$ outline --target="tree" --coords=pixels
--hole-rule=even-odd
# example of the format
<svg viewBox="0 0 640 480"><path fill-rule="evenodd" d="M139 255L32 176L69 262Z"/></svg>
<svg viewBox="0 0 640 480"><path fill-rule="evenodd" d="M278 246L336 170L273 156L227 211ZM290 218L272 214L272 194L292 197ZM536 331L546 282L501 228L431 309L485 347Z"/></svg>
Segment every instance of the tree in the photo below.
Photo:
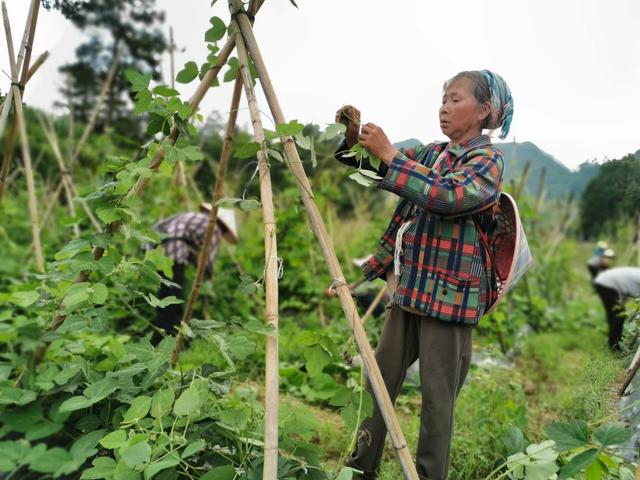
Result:
<svg viewBox="0 0 640 480"><path fill-rule="evenodd" d="M72 103L75 117L82 121L86 121L92 111L96 99L117 51L121 51L119 72L131 68L144 73L151 73L155 80L160 80L160 56L168 48L165 36L158 26L164 22L164 12L156 11L155 0L93 0L89 2L85 0L42 0L45 8L56 8L79 29L89 31L91 37L76 49L76 61L62 66L59 70L71 77L70 86L62 90ZM110 126L117 132L129 137L139 129L135 124L137 120L131 113L131 100L128 83L123 75L117 74L110 89L104 109L101 113L97 125L97 131L101 131Z"/></svg>
<svg viewBox="0 0 640 480"><path fill-rule="evenodd" d="M588 238L593 238L605 233L616 233L618 221L634 221L640 214L640 158L633 155L628 155L621 159L609 161L602 165L598 174L588 184L581 198L581 232Z"/></svg>

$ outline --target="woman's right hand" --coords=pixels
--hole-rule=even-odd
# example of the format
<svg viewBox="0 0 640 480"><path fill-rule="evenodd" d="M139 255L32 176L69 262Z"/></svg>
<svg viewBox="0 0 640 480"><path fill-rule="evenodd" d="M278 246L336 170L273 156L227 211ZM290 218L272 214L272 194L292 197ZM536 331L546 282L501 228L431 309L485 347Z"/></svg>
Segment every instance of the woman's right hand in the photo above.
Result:
<svg viewBox="0 0 640 480"><path fill-rule="evenodd" d="M349 147L351 147L358 142L360 127L360 111L355 107L351 105L346 105L337 110L335 121L346 126L345 139Z"/></svg>

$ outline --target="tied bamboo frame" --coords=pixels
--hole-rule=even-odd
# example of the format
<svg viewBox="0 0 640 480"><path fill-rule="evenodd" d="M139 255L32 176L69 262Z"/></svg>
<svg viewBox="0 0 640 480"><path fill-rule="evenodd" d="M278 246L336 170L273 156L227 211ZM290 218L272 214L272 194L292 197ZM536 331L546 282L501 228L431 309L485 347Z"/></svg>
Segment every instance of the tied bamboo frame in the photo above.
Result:
<svg viewBox="0 0 640 480"><path fill-rule="evenodd" d="M417 472L399 424L391 401L375 358L339 264L332 243L313 197L313 192L292 139L284 136L282 140L285 151L287 163L295 178L313 230L319 242L344 311L350 324L373 390L375 399L379 406L405 477L412 480L418 480ZM259 49L248 17L240 0L230 0L230 5L234 16L240 27L242 34L254 61L262 87L276 123L285 123L285 118L281 109Z"/></svg>
<svg viewBox="0 0 640 480"><path fill-rule="evenodd" d="M33 241L36 260L37 270L41 273L45 273L45 265L43 252L40 238L40 234L38 220L38 210L29 144L21 98L22 96L18 82L18 70L6 5L4 1L2 3L2 11L5 31L7 40L7 44L12 81L13 102L15 107L15 117L20 140L28 192L28 207L32 230ZM30 17L30 33L29 38L33 38L32 32L34 32L37 19L38 6L34 6L33 13ZM22 66L24 67L30 56L28 53ZM26 48L30 53L30 46ZM28 73L28 66L26 70Z"/></svg>

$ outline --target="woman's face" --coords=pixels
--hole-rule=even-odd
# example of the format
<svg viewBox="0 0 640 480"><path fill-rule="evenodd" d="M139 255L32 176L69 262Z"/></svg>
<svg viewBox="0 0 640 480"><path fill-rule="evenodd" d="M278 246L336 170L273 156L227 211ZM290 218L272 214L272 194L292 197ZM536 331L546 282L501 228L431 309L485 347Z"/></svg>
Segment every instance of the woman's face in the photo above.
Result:
<svg viewBox="0 0 640 480"><path fill-rule="evenodd" d="M473 84L471 79L462 77L448 86L443 94L442 104L439 110L440 127L443 133L454 143L462 143L471 139L479 135L482 131L481 125L486 117L489 113L489 109L488 105L482 105L478 103L473 93Z"/></svg>

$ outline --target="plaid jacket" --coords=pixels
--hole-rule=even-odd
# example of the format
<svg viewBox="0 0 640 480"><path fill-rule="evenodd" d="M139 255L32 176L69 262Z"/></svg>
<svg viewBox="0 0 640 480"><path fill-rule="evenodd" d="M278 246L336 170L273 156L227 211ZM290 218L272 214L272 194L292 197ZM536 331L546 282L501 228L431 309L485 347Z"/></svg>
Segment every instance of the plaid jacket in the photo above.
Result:
<svg viewBox="0 0 640 480"><path fill-rule="evenodd" d="M485 233L491 230L494 222L490 207L498 201L502 183L503 161L501 152L493 147L488 136L481 135L464 144L448 148L446 143L435 143L404 151L396 156L388 168L383 164L379 172L384 178L377 186L401 197L391 221L379 242L378 248L362 270L369 281L382 276L393 266L396 232L405 221L414 220L403 237L403 254L401 258L401 278L391 303L446 321L468 324L476 324L486 309L490 293L490 286L495 280L491 264L477 229L478 225ZM435 162L442 152L444 161Z"/></svg>

